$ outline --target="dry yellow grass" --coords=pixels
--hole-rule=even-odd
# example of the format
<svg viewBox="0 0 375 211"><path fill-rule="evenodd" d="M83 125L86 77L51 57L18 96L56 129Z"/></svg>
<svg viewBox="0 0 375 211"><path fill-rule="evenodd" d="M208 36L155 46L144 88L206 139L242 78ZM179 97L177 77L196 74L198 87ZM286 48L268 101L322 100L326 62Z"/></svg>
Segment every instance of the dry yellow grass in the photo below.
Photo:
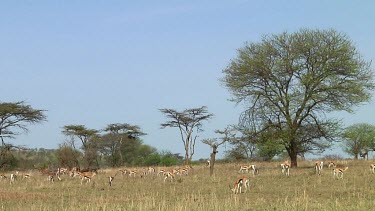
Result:
<svg viewBox="0 0 375 211"><path fill-rule="evenodd" d="M250 188L246 193L234 194L227 187L244 174L238 173L239 164L215 164L215 176L210 177L208 168L201 166L195 166L193 171L187 176L177 176L174 182L163 182L163 177L151 176L131 178L117 174L113 182L113 187L109 187L107 177L115 174L119 169L109 169L103 170L88 184L82 184L78 178L71 178L62 175L62 181L48 182L46 177L34 172L31 179L19 179L12 186L7 179L0 180L0 209L5 210L137 210L216 210L351 210L372 210L375 205L375 174L370 173L369 162L365 161L339 161L339 165L350 167L345 173L343 179L334 179L332 172L325 166L321 176L315 175L314 161L299 162L300 167L291 169L289 178L281 174L280 163L255 163L261 172L254 177L249 173L251 183Z"/></svg>

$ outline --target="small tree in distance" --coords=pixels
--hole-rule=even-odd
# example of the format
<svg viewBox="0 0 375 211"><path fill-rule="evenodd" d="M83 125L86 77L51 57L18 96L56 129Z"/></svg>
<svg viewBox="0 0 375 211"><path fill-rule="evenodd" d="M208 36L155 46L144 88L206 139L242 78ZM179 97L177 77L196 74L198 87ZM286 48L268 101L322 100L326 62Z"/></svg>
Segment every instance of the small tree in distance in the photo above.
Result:
<svg viewBox="0 0 375 211"><path fill-rule="evenodd" d="M343 146L343 150L347 153L354 156L354 159L357 160L359 156L363 153L364 154L368 154L368 152L375 149L375 126L365 123L358 123L360 124L355 124L350 126L346 128L342 135L344 139Z"/></svg>
<svg viewBox="0 0 375 211"><path fill-rule="evenodd" d="M82 148L84 152L84 159L87 163L87 167L90 168L94 163L97 158L97 152L95 140L96 139L98 138L98 130L86 128L84 125L68 125L63 127L63 129L62 133L72 138L72 142L74 142L74 138L76 137L80 140L82 144Z"/></svg>
<svg viewBox="0 0 375 211"><path fill-rule="evenodd" d="M194 154L195 145L197 137L199 132L203 131L202 128L202 121L212 118L213 114L208 113L206 105L199 108L186 109L181 112L179 112L173 109L158 109L170 120L161 124L161 128L163 129L167 127L178 127L180 132L182 141L184 145L185 155L185 164L188 165Z"/></svg>
<svg viewBox="0 0 375 211"><path fill-rule="evenodd" d="M101 138L101 148L110 158L111 162L111 166L116 166L123 165L125 161L123 156L124 150L124 143L129 141L129 139L139 138L139 137L147 134L142 132L140 127L136 125L132 125L125 123L118 123L114 124L108 124L104 130L106 133Z"/></svg>

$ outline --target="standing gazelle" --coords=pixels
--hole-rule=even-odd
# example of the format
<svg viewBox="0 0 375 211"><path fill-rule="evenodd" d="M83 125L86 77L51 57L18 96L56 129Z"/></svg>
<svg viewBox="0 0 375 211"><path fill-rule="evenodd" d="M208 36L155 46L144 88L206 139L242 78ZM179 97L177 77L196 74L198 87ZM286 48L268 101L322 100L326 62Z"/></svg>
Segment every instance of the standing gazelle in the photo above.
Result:
<svg viewBox="0 0 375 211"><path fill-rule="evenodd" d="M113 182L115 176L110 176L108 177L109 181L109 186L112 186L112 182Z"/></svg>
<svg viewBox="0 0 375 211"><path fill-rule="evenodd" d="M17 177L16 174L12 174L14 173L10 174L10 184L12 185L15 181Z"/></svg>
<svg viewBox="0 0 375 211"><path fill-rule="evenodd" d="M290 175L290 166L288 162L289 161L285 161L285 162L281 164L282 172L282 174L286 174L284 175L288 176Z"/></svg>
<svg viewBox="0 0 375 211"><path fill-rule="evenodd" d="M315 162L315 173L319 175L320 177L321 173L321 170L322 172L324 162L322 161L319 161Z"/></svg>

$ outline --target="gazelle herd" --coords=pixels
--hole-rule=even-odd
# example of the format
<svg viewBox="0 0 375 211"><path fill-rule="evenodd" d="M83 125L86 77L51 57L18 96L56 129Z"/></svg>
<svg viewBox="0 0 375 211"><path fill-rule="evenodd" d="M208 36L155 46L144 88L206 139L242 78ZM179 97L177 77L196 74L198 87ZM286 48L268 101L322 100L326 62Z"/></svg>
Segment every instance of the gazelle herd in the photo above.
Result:
<svg viewBox="0 0 375 211"><path fill-rule="evenodd" d="M188 165L187 165L183 167L167 168L160 168L157 170L153 167L149 167L141 169L131 169L133 170L125 169L120 169L119 171L123 176L127 176L135 178L138 177L144 177L151 176L162 177L164 178L164 182L170 181L170 182L174 181L176 176L188 176L189 172L193 170L192 166Z"/></svg>
<svg viewBox="0 0 375 211"><path fill-rule="evenodd" d="M108 186L112 187L117 181L121 181L121 178L115 179L119 174L122 178L146 178L148 177L160 180L163 183L168 184L169 182L173 182L178 178L190 175L193 170L192 166L174 167L159 167L155 168L150 166L145 168L126 168L115 170L117 171L111 170L112 174L106 177L108 182ZM46 169L40 169L38 174L46 178L46 184L69 179L74 180L79 177L80 185L87 184L96 180L97 171L81 171L76 168L71 169L63 168L59 168L55 170ZM253 164L243 164L245 165L240 165L237 174L241 174L229 185L231 192L236 194L245 193L250 189L250 178L255 178L259 173L258 165ZM341 166L332 161L315 161L313 167L316 175L322 176L324 170L324 166L333 173L333 179L343 179L345 172L350 168L347 166ZM9 174L0 174L0 180L8 180L10 185L16 184L18 180L29 179L34 179L37 173L21 173L16 171ZM286 161L280 164L282 174L288 177L290 176L291 166L288 161ZM375 174L375 164L371 164L369 169L372 174ZM205 168L210 167L207 164ZM99 172L101 175L103 172Z"/></svg>
<svg viewBox="0 0 375 211"><path fill-rule="evenodd" d="M140 168L124 169L119 169L116 173L109 176L107 181L109 186L113 186L114 179L118 174L124 177L133 178L138 178L153 177L155 178L162 177L163 183L175 181L176 177L188 176L193 170L193 166L188 165L181 167L174 167L160 168L156 169L155 167ZM81 185L89 183L93 180L98 173L96 170L90 171L86 170L82 171L76 168L70 169L64 168L60 168L53 170L47 168L43 168L34 173L43 177L45 176L47 182L51 184L58 180L59 181L70 179L79 178ZM21 174L17 171L8 175L0 174L0 180L9 180L11 185L15 183L18 179L31 178L30 174Z"/></svg>
<svg viewBox="0 0 375 211"><path fill-rule="evenodd" d="M343 179L344 173L345 171L349 169L349 167L337 167L336 163L332 161L327 161L326 165L330 171L332 168L333 176L336 179ZM234 185L230 186L230 190L231 189L233 193L242 193L242 187L245 186L246 190L250 185L249 179L246 177L243 177L236 179ZM253 165L240 165L239 173L248 173L251 169L254 177L256 171L258 174L258 169ZM286 161L280 164L281 170L282 175L290 176L290 167L291 167L288 161ZM316 161L314 166L315 174L321 176L322 174L323 169L324 165L324 161ZM375 174L375 164L371 164L370 169L371 173Z"/></svg>

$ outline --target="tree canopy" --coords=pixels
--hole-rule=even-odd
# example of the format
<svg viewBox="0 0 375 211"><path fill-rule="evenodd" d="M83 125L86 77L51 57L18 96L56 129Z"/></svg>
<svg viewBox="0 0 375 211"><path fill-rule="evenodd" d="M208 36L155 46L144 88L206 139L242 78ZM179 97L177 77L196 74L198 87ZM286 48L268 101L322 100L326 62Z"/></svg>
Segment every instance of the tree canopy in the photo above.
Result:
<svg viewBox="0 0 375 211"><path fill-rule="evenodd" d="M181 139L184 145L185 155L185 163L188 164L194 154L196 139L199 132L203 131L202 126L202 121L212 118L213 114L208 113L206 105L201 107L197 108L186 109L181 112L177 111L173 109L159 109L169 120L161 124L161 128L172 127L176 127L180 129Z"/></svg>
<svg viewBox="0 0 375 211"><path fill-rule="evenodd" d="M303 29L293 33L286 33L264 36L260 42L247 43L244 47L238 50L238 54L223 72L225 76L222 80L225 85L232 93L234 102L245 104L247 108L241 115L240 125L252 132L255 137L260 136L264 131L268 132L271 127L273 131L273 140L284 145L291 159L292 166L297 166L297 157L299 153L309 152L313 150L324 150L338 136L339 122L325 115L330 112L342 110L352 112L352 108L370 100L371 92L374 88L373 73L370 67L370 63L365 61L347 36L334 30L313 30Z"/></svg>
<svg viewBox="0 0 375 211"><path fill-rule="evenodd" d="M138 152L142 151L142 150L135 150L142 148L143 150L143 152L146 151L148 146L142 145L142 143L139 139L140 136L147 135L141 131L140 127L136 125L132 125L125 123L121 124L120 122L115 124L109 124L104 130L106 133L101 136L100 140L100 149L107 157L112 166L118 166L123 164L126 162L130 162L135 159L129 159L134 157L128 155L133 154L137 151ZM150 148L149 151L157 151ZM134 150L129 149L132 146Z"/></svg>
<svg viewBox="0 0 375 211"><path fill-rule="evenodd" d="M85 127L87 126L81 125L67 125L63 127L63 129L62 133L67 136L76 137L80 140L82 144L82 148L85 150L88 146L88 144L89 140L95 136L97 136L99 131L94 129L89 129Z"/></svg>
<svg viewBox="0 0 375 211"><path fill-rule="evenodd" d="M3 138L6 137L12 138L17 135L21 132L27 132L28 130L27 125L30 124L40 123L46 120L46 115L44 114L44 110L35 109L28 105L23 101L11 103L0 103L0 136L2 141L2 145L6 144L5 143Z"/></svg>

